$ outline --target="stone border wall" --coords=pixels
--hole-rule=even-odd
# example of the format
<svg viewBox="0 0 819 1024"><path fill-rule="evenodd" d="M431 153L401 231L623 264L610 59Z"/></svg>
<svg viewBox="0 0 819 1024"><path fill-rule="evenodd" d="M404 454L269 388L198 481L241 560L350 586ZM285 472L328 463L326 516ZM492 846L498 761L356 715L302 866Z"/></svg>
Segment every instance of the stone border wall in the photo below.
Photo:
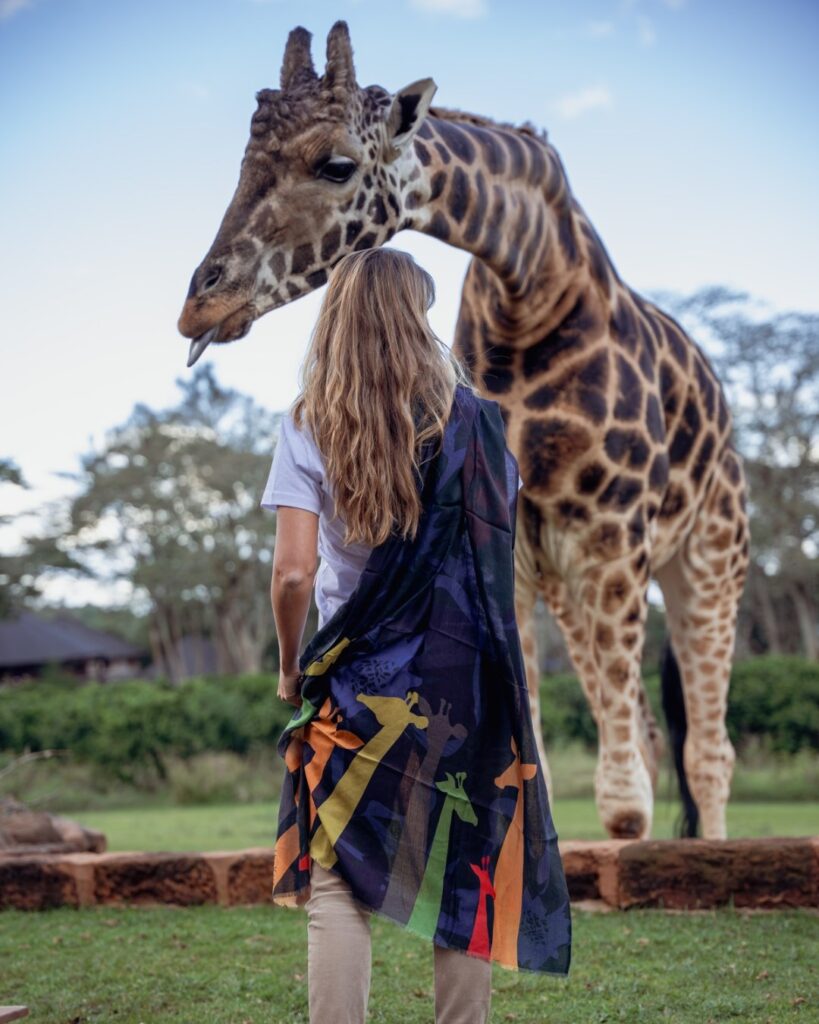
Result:
<svg viewBox="0 0 819 1024"><path fill-rule="evenodd" d="M612 908L651 907L698 909L727 905L758 908L819 907L819 837L723 840L648 840L566 841L559 843L572 900L597 900ZM236 851L204 853L102 853L0 854L0 908L39 910L60 906L167 904L185 906L212 903L223 905L270 903L274 851L269 846Z"/></svg>

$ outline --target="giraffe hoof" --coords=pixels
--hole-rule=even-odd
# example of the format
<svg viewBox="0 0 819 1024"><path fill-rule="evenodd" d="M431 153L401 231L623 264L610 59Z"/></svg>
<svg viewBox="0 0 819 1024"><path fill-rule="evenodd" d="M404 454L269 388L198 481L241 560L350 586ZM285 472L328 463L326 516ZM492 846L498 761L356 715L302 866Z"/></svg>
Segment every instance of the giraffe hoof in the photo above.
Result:
<svg viewBox="0 0 819 1024"><path fill-rule="evenodd" d="M647 832L645 816L639 812L621 812L611 822L607 823L607 830L612 838L623 839L638 839L644 837Z"/></svg>

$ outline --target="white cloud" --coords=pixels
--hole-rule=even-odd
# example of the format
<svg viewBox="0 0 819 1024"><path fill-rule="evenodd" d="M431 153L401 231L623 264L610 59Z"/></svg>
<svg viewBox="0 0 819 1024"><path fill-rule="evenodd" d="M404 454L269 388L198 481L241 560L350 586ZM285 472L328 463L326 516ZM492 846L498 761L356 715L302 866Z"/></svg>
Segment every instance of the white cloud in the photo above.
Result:
<svg viewBox="0 0 819 1024"><path fill-rule="evenodd" d="M615 26L613 22L608 20L592 20L587 23L587 29L589 34L596 37L602 37L610 35L615 31Z"/></svg>
<svg viewBox="0 0 819 1024"><path fill-rule="evenodd" d="M649 18L642 16L638 18L638 26L639 38L642 45L647 46L652 46L656 41L656 33L653 24Z"/></svg>
<svg viewBox="0 0 819 1024"><path fill-rule="evenodd" d="M574 119L591 110L607 108L612 105L613 99L608 88L604 86L592 86L562 96L555 101L555 107L559 115L565 119Z"/></svg>
<svg viewBox="0 0 819 1024"><path fill-rule="evenodd" d="M417 9L432 13L445 14L468 19L482 17L488 13L487 0L410 0L412 6Z"/></svg>
<svg viewBox="0 0 819 1024"><path fill-rule="evenodd" d="M0 0L0 20L5 20L13 16L28 7L32 6L34 0Z"/></svg>
<svg viewBox="0 0 819 1024"><path fill-rule="evenodd" d="M638 38L641 45L648 47L654 45L658 39L654 21L645 13L640 13L647 10L646 0L618 0L613 17L587 20L584 29L586 34L595 37L604 37L613 35L627 21L636 24ZM664 8L668 11L681 11L686 7L688 0L652 0L651 6Z"/></svg>
<svg viewBox="0 0 819 1024"><path fill-rule="evenodd" d="M202 101L210 98L210 90L207 85L199 81L191 80L185 80L180 83L180 88L183 94L189 98Z"/></svg>

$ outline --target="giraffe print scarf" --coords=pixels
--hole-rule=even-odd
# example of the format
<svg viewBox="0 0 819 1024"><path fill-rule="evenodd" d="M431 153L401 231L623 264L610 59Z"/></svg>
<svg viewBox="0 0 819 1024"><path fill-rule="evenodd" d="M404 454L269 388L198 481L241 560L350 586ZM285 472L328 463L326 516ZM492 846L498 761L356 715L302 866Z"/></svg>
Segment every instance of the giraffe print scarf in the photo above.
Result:
<svg viewBox="0 0 819 1024"><path fill-rule="evenodd" d="M413 541L392 537L372 551L354 592L310 640L300 658L302 703L279 737L278 750L285 764L274 857L273 901L279 905L301 906L309 895L311 858L340 874L363 905L427 939L512 969L567 975L571 956L571 919L569 897L541 766L537 756L519 635L514 614L514 554L518 467L507 447L499 405L459 385L439 452L422 463L418 481L424 509Z"/></svg>

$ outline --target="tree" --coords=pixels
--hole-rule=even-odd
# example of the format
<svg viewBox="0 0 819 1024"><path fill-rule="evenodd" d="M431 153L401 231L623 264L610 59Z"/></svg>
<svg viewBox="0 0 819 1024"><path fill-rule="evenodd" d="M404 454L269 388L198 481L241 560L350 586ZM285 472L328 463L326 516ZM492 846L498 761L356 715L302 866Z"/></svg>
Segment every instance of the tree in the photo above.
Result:
<svg viewBox="0 0 819 1024"><path fill-rule="evenodd" d="M817 620L819 613L819 314L792 312L774 314L754 308L748 295L721 287L702 289L689 297L665 296L663 300L689 326L694 337L702 340L724 384L733 413L736 437L748 477L752 543L752 565L744 602L752 643L774 652L801 649L810 660L818 659Z"/></svg>
<svg viewBox="0 0 819 1024"><path fill-rule="evenodd" d="M272 515L258 506L272 453L276 415L257 406L250 397L220 386L206 363L186 381L176 381L183 393L179 405L157 412L139 403L126 422L108 432L103 448L81 458L82 471L74 476L81 493L71 501L67 528L58 541L62 551L101 581L131 583L135 601L144 605L150 614L149 636L155 658L174 680L182 676L178 645L183 634L207 633L215 644L220 671L230 673L258 671L273 630L269 591L274 528Z"/></svg>
<svg viewBox="0 0 819 1024"><path fill-rule="evenodd" d="M70 571L81 574L85 571L67 552L60 550L54 541L58 532L51 523L41 534L23 538L21 550L14 553L0 554L0 619L12 618L21 610L41 598L43 582L50 573ZM17 464L9 458L0 458L0 488L18 488L27 490L30 486ZM22 515L0 513L0 526L10 525ZM46 512L47 524L50 512Z"/></svg>

